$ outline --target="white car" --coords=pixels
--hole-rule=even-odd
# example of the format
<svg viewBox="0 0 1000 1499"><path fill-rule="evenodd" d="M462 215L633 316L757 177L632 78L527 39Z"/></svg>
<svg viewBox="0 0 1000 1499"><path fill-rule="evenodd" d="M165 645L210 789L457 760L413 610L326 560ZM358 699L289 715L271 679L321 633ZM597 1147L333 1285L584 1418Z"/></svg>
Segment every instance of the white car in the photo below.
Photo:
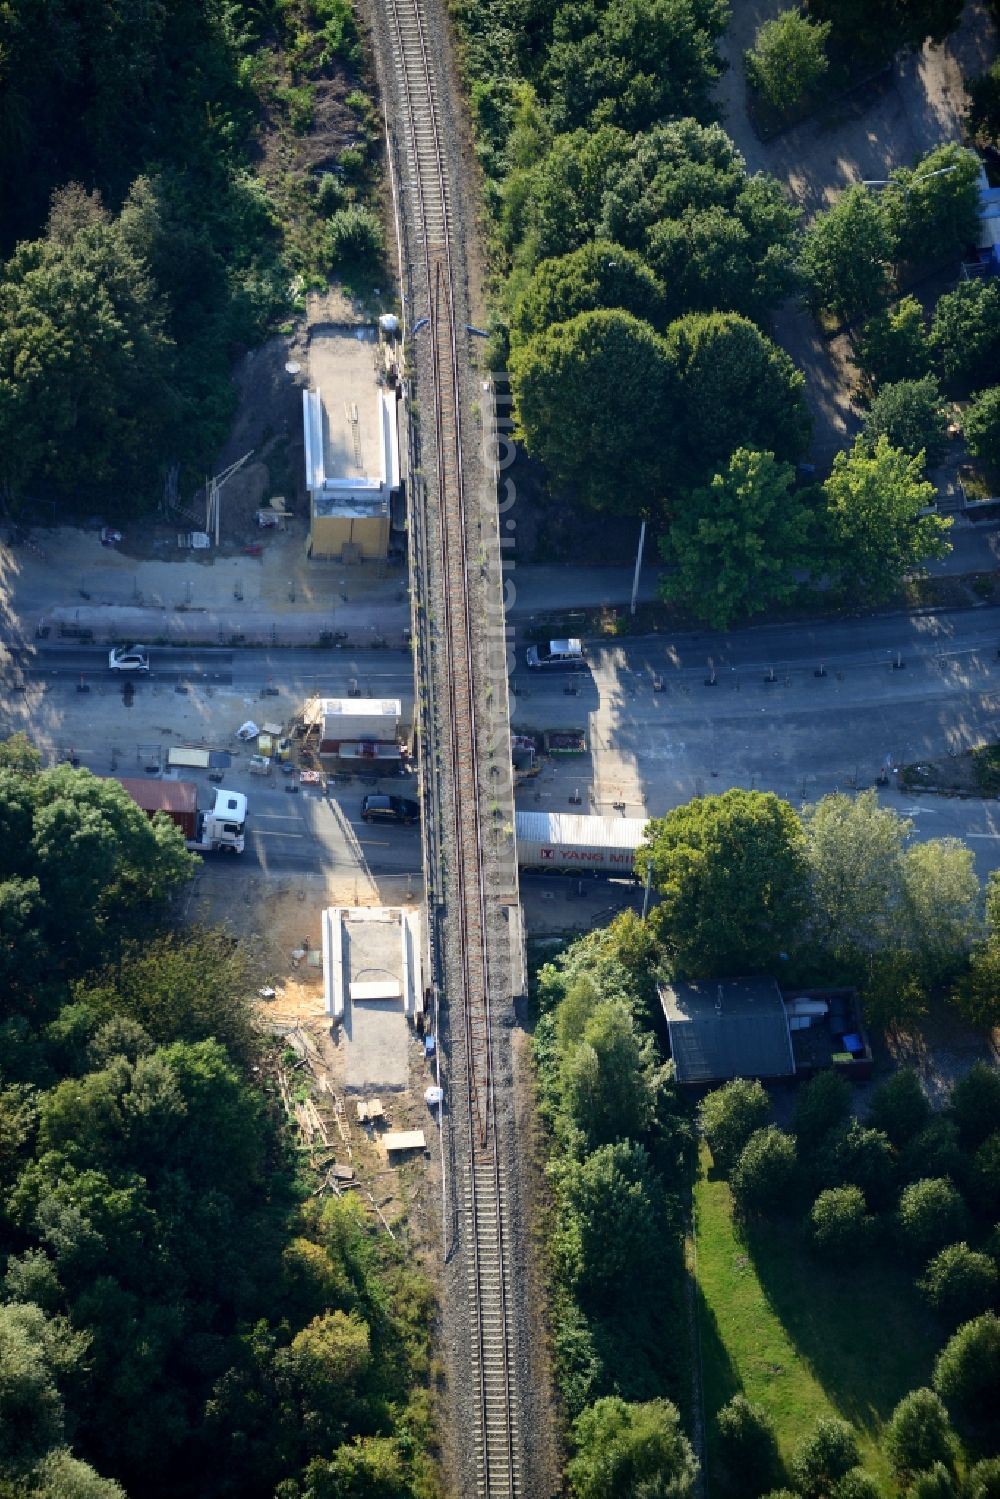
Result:
<svg viewBox="0 0 1000 1499"><path fill-rule="evenodd" d="M109 668L113 670L131 672L149 672L149 661L147 649L141 645L135 645L130 648L121 647L112 649L109 654Z"/></svg>

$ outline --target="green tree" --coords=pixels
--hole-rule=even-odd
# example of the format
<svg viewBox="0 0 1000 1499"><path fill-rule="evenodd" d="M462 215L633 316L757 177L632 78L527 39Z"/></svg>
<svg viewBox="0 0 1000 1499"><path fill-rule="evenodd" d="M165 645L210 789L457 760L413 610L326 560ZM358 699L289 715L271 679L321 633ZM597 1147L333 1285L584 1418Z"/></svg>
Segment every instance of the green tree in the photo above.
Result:
<svg viewBox="0 0 1000 1499"><path fill-rule="evenodd" d="M325 250L330 269L337 270L344 266L352 267L365 266L377 269L384 255L385 247L381 219L374 211L362 205L352 204L338 209L330 217L325 228Z"/></svg>
<svg viewBox="0 0 1000 1499"><path fill-rule="evenodd" d="M797 1185L798 1161L794 1138L772 1125L755 1132L744 1147L731 1174L730 1182L734 1201L740 1214L745 1217L755 1213L768 1214L787 1207Z"/></svg>
<svg viewBox="0 0 1000 1499"><path fill-rule="evenodd" d="M883 1432L883 1447L895 1477L904 1481L940 1462L953 1467L955 1440L944 1404L934 1390L919 1388L912 1391L897 1404Z"/></svg>
<svg viewBox="0 0 1000 1499"><path fill-rule="evenodd" d="M792 1473L797 1487L804 1499L821 1499L851 1469L860 1464L860 1456L855 1433L847 1423L835 1417L821 1417L796 1451L792 1464Z"/></svg>
<svg viewBox="0 0 1000 1499"><path fill-rule="evenodd" d="M666 1399L631 1405L617 1397L605 1397L584 1411L574 1424L573 1436L576 1452L567 1467L567 1476L574 1499L693 1499L697 1486L698 1464L688 1440L681 1430L677 1409Z"/></svg>
<svg viewBox="0 0 1000 1499"><path fill-rule="evenodd" d="M331 1458L316 1458L307 1466L302 1499L409 1499L413 1489L399 1442L393 1438L382 1436L362 1436L339 1446Z"/></svg>
<svg viewBox="0 0 1000 1499"><path fill-rule="evenodd" d="M883 206L895 234L898 255L901 260L915 263L958 256L977 237L980 160L975 152L952 142L937 147L918 161L912 169L898 168L891 173L891 184L882 195Z"/></svg>
<svg viewBox="0 0 1000 1499"><path fill-rule="evenodd" d="M902 1068L876 1088L871 1098L870 1115L872 1124L886 1134L894 1146L901 1149L920 1134L930 1120L931 1112L930 1104L915 1072L909 1068Z"/></svg>
<svg viewBox="0 0 1000 1499"><path fill-rule="evenodd" d="M663 500L671 468L669 448L660 425L649 420L649 411L669 402L672 370L669 349L648 325L621 311L607 310L583 314L542 332L511 350L511 373L520 429L528 451L543 461L555 482L574 485L586 503L598 509L634 513L637 503L654 505Z"/></svg>
<svg viewBox="0 0 1000 1499"><path fill-rule="evenodd" d="M781 1480L784 1473L773 1422L764 1408L752 1402L741 1392L720 1409L716 1417L719 1456L726 1475L726 1491L743 1499L756 1499Z"/></svg>
<svg viewBox="0 0 1000 1499"><path fill-rule="evenodd" d="M698 1121L717 1166L726 1171L733 1168L751 1137L769 1124L771 1115L770 1101L762 1084L756 1079L734 1079L704 1096L699 1109Z"/></svg>
<svg viewBox="0 0 1000 1499"><path fill-rule="evenodd" d="M950 1099L951 1111L958 1128L963 1147L975 1149L987 1138L1000 1129L1000 1072L985 1062L976 1062L954 1085Z"/></svg>
<svg viewBox="0 0 1000 1499"><path fill-rule="evenodd" d="M515 164L505 183L500 234L517 267L528 271L540 261L569 254L594 237L609 176L616 167L628 160L635 149L633 139L627 132L611 125L577 130L546 140L544 124L536 120L530 102L523 104L520 116L525 140L518 156L517 125L510 145ZM613 233L601 236L616 240L620 237Z"/></svg>
<svg viewBox="0 0 1000 1499"><path fill-rule="evenodd" d="M965 1159L959 1144L958 1131L952 1120L938 1114L900 1152L901 1179L908 1182L921 1179L930 1174L934 1176L949 1176L954 1180L961 1180Z"/></svg>
<svg viewBox="0 0 1000 1499"><path fill-rule="evenodd" d="M829 65L825 49L832 29L829 22L814 22L797 10L785 10L758 28L753 49L744 54L747 78L750 84L773 109L782 114L789 114L814 93L826 75Z"/></svg>
<svg viewBox="0 0 1000 1499"><path fill-rule="evenodd" d="M909 1499L955 1499L956 1491L956 1484L954 1475L944 1463L937 1462L929 1469L916 1475L908 1491Z"/></svg>
<svg viewBox="0 0 1000 1499"><path fill-rule="evenodd" d="M811 879L811 904L817 937L837 958L851 963L858 955L875 952L890 939L894 908L898 907L902 885L902 863L904 842L913 825L889 808L883 808L874 789L852 797L839 793L826 796L805 811L803 820Z"/></svg>
<svg viewBox="0 0 1000 1499"><path fill-rule="evenodd" d="M804 378L788 357L750 321L734 313L690 314L669 325L665 341L678 378L677 416L682 476L694 483L720 470L738 448L771 453L781 462L798 458L807 445L811 425L803 396Z"/></svg>
<svg viewBox="0 0 1000 1499"><path fill-rule="evenodd" d="M833 540L837 550L836 570L842 583L875 599L887 596L905 574L918 569L927 559L944 557L951 548L945 538L951 523L949 518L920 514L934 499L934 486L921 477L922 461L891 447L883 436L870 452L859 439L850 453L837 453L832 473L824 485Z"/></svg>
<svg viewBox="0 0 1000 1499"><path fill-rule="evenodd" d="M972 1183L976 1209L992 1218L1000 1216L1000 1130L987 1138L977 1149L973 1160Z"/></svg>
<svg viewBox="0 0 1000 1499"><path fill-rule="evenodd" d="M923 308L915 297L908 295L900 300L894 308L880 311L866 323L857 345L856 356L861 368L870 380L877 384L921 379L931 371L932 355Z"/></svg>
<svg viewBox="0 0 1000 1499"><path fill-rule="evenodd" d="M853 1118L846 1126L829 1137L817 1157L817 1165L821 1181L828 1186L854 1185L860 1188L871 1207L878 1209L887 1207L893 1198L895 1186L895 1160L889 1140L881 1131L863 1126Z"/></svg>
<svg viewBox="0 0 1000 1499"><path fill-rule="evenodd" d="M973 1465L967 1472L964 1491L966 1499L1000 1499L1000 1458L984 1459Z"/></svg>
<svg viewBox="0 0 1000 1499"><path fill-rule="evenodd" d="M681 974L690 978L766 970L797 940L805 917L807 870L801 824L792 807L772 794L733 789L719 796L697 798L648 824L645 843L636 856L641 877L649 864L661 901L654 914L654 926Z"/></svg>
<svg viewBox="0 0 1000 1499"><path fill-rule="evenodd" d="M660 578L660 592L665 599L682 603L714 628L726 629L732 623L791 599L797 587L794 571L809 561L810 508L794 490L795 474L791 465L778 463L772 454L739 449L732 454L725 472L714 475L707 487L695 489L676 509L669 529L660 539L661 556L674 570Z"/></svg>
<svg viewBox="0 0 1000 1499"><path fill-rule="evenodd" d="M951 1182L942 1178L925 1178L907 1186L901 1194L898 1212L898 1222L901 1241L915 1258L925 1258L959 1238L965 1226L965 1210L961 1197Z"/></svg>
<svg viewBox="0 0 1000 1499"><path fill-rule="evenodd" d="M992 470L1000 470L1000 386L995 386L979 392L972 399L963 417L964 431L969 451Z"/></svg>
<svg viewBox="0 0 1000 1499"><path fill-rule="evenodd" d="M875 1220L867 1211L864 1194L858 1186L849 1185L824 1190L817 1197L810 1211L809 1226L812 1240L818 1250L829 1259L855 1262L870 1245L874 1234Z"/></svg>
<svg viewBox="0 0 1000 1499"><path fill-rule="evenodd" d="M631 131L640 131L665 115L698 116L711 112L710 92L722 68L713 44L725 27L726 10L719 0L696 6L688 0L632 0L626 5L607 8L592 4L557 7L543 77L557 129L572 129L587 123L608 121Z"/></svg>
<svg viewBox="0 0 1000 1499"><path fill-rule="evenodd" d="M631 143L631 148L610 165L601 197L599 234L638 251L661 279L670 319L694 311L732 310L755 318L782 300L793 287L798 213L775 180L760 174L748 176L744 159L719 124L704 126L691 118L662 122Z"/></svg>
<svg viewBox="0 0 1000 1499"><path fill-rule="evenodd" d="M36 1472L37 1487L31 1493L39 1499L127 1499L124 1489L114 1480L101 1477L90 1465L77 1459L66 1448L50 1452Z"/></svg>
<svg viewBox="0 0 1000 1499"><path fill-rule="evenodd" d="M831 1491L831 1499L881 1499L882 1491L876 1479L862 1467L855 1467L848 1470Z"/></svg>
<svg viewBox="0 0 1000 1499"><path fill-rule="evenodd" d="M909 927L908 944L917 959L924 981L931 985L951 979L965 964L972 946L982 929L980 910L981 892L971 849L958 839L940 838L917 844L907 850L903 862L904 918Z"/></svg>
<svg viewBox="0 0 1000 1499"><path fill-rule="evenodd" d="M653 1122L655 1106L655 1073L652 1055L652 1038L641 1037L626 1003L612 1000L597 1005L586 1022L580 1042L569 1051L564 1062L561 1077L563 1107L584 1136L589 1150L622 1138L641 1136Z"/></svg>
<svg viewBox="0 0 1000 1499"><path fill-rule="evenodd" d="M72 1374L85 1354L89 1340L84 1334L72 1331L64 1319L48 1319L37 1305L0 1305L0 1475L20 1479L41 1461L52 1448L61 1445L64 1428L64 1407L58 1384L60 1378Z"/></svg>
<svg viewBox="0 0 1000 1499"><path fill-rule="evenodd" d="M959 282L955 289L941 296L936 304L930 328L929 344L946 388L955 395L962 395L990 384L1000 363L1000 289L993 282L975 279Z"/></svg>
<svg viewBox="0 0 1000 1499"><path fill-rule="evenodd" d="M522 289L512 310L511 331L513 338L528 338L583 313L606 309L620 309L647 323L658 325L664 322L664 288L639 254L607 240L595 240L566 255L542 261Z"/></svg>
<svg viewBox="0 0 1000 1499"><path fill-rule="evenodd" d="M601 1147L581 1161L568 1164L563 1186L565 1224L556 1252L571 1281L595 1300L609 1304L635 1295L637 1286L646 1285L659 1274L658 1264L663 1228L663 1215L658 1185L652 1175L647 1151L632 1142L624 1141Z"/></svg>
<svg viewBox="0 0 1000 1499"><path fill-rule="evenodd" d="M804 237L800 257L800 269L808 287L811 304L846 321L869 316L879 308L888 295L890 269L896 257L895 233L878 197L859 184L845 191L829 209L817 215Z"/></svg>
<svg viewBox="0 0 1000 1499"><path fill-rule="evenodd" d="M981 1434L994 1433L1000 1418L1000 1318L991 1312L962 1325L950 1339L936 1361L933 1379L934 1387L954 1417Z"/></svg>
<svg viewBox="0 0 1000 1499"><path fill-rule="evenodd" d="M20 244L0 277L0 454L0 478L15 494L26 485L43 485L55 496L112 486L149 499L152 479L150 453L156 451L177 408L172 382L173 345L165 330L164 308L144 262L131 251L119 224L106 213L97 196L89 197L74 183L55 196L46 238ZM72 450L75 462L67 469L66 450ZM72 490L67 489L67 473L72 472Z"/></svg>
<svg viewBox="0 0 1000 1499"><path fill-rule="evenodd" d="M874 448L879 437L885 437L889 444L913 457L923 453L926 466L933 467L940 461L946 448L948 419L943 406L936 379L929 375L917 380L905 380L883 385L874 397L864 420L863 434L869 448Z"/></svg>
<svg viewBox="0 0 1000 1499"><path fill-rule="evenodd" d="M216 1036L237 1057L249 1058L257 1049L250 1004L251 978L247 956L238 943L220 929L193 929L182 935L170 934L126 947L115 967L74 986L74 998L100 1019L125 1018L137 1022L155 1042L177 1039L196 1041Z"/></svg>
<svg viewBox="0 0 1000 1499"><path fill-rule="evenodd" d="M953 1325L981 1314L995 1305L1000 1287L1000 1273L990 1255L972 1249L963 1241L948 1246L937 1253L929 1262L922 1279L917 1283L933 1309Z"/></svg>
<svg viewBox="0 0 1000 1499"><path fill-rule="evenodd" d="M815 1077L798 1087L795 1099L792 1121L792 1129L799 1142L800 1149L811 1149L817 1145L834 1129L844 1124L851 1112L853 1093L848 1079L830 1069L817 1072Z"/></svg>

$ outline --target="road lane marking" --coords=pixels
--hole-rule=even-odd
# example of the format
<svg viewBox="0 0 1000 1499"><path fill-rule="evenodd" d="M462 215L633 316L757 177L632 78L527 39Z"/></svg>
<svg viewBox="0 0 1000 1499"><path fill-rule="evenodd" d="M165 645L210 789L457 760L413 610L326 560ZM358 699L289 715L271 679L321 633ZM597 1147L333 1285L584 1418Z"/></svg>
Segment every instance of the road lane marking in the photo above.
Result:
<svg viewBox="0 0 1000 1499"><path fill-rule="evenodd" d="M280 830L255 829L251 830L254 837L261 838L266 837L295 838L300 839L305 837L306 835L302 833Z"/></svg>

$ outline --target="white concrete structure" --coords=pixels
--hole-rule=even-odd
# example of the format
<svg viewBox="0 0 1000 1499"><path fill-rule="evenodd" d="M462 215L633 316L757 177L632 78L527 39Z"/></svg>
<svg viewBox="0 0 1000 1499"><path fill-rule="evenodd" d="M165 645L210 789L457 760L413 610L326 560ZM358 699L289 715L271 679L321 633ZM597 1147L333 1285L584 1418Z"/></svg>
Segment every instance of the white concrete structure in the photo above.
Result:
<svg viewBox="0 0 1000 1499"><path fill-rule="evenodd" d="M323 974L327 1013L335 1023L343 1023L348 1007L373 1005L392 1008L412 1021L423 1012L423 993L421 973L419 912L401 908L379 907L331 907L324 910L322 922Z"/></svg>
<svg viewBox="0 0 1000 1499"><path fill-rule="evenodd" d="M305 474L310 500L310 554L317 556L347 556L384 557L388 548L392 495L400 487L400 461L395 389L380 385L377 376L377 333L372 327L334 328L317 329L311 336L309 358L312 388L303 391Z"/></svg>

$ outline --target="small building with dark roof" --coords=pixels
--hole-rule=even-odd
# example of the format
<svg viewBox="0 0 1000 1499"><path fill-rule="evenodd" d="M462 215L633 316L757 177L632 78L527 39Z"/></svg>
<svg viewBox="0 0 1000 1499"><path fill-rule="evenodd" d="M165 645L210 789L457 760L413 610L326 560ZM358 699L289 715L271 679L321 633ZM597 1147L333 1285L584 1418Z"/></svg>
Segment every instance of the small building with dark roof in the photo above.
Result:
<svg viewBox="0 0 1000 1499"><path fill-rule="evenodd" d="M796 1070L787 1010L775 979L755 978L661 984L659 993L668 1028L677 1081L693 1085L719 1084L735 1078L779 1079L794 1076Z"/></svg>

